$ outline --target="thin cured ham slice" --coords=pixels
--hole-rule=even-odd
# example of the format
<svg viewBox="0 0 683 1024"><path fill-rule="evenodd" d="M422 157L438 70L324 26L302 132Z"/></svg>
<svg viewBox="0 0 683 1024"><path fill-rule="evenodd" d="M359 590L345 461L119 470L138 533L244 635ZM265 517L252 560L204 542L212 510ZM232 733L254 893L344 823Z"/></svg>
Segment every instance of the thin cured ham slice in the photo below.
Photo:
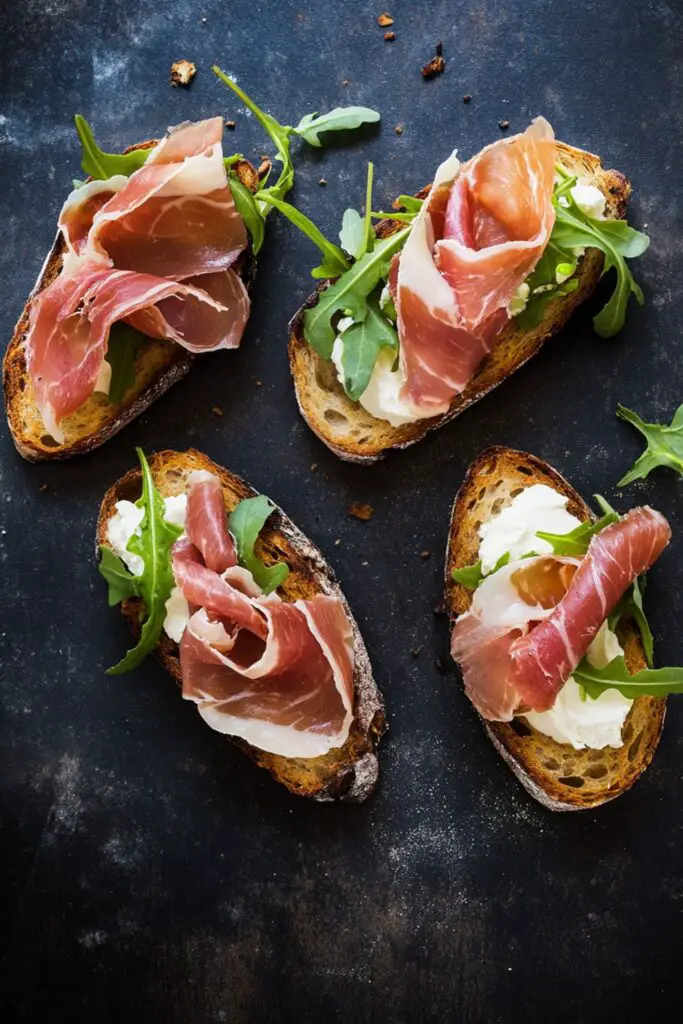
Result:
<svg viewBox="0 0 683 1024"><path fill-rule="evenodd" d="M104 359L111 325L120 320L139 326L149 335L173 340L191 351L203 351L208 339L212 348L234 347L235 324L246 321L248 298L242 294L243 286L233 271L224 271L239 282L240 288L234 288L238 298L232 308L194 285L106 267L100 263L82 262L73 273L61 275L32 303L26 345L27 368L33 383L35 399L47 430L59 441L63 441L62 420L81 406L92 394ZM227 297L228 289L218 288L221 298Z"/></svg>
<svg viewBox="0 0 683 1024"><path fill-rule="evenodd" d="M36 401L47 430L61 443L64 437L60 422L92 395L106 353L110 327L122 319L148 336L175 342L193 353L238 347L251 309L245 284L231 266L247 245L246 230L233 202L223 159L221 117L178 128L152 150L146 164L131 175L90 182L69 195L58 220L66 250L61 275L33 300L25 345L28 371L32 380Z"/></svg>
<svg viewBox="0 0 683 1024"><path fill-rule="evenodd" d="M521 135L494 143L462 167L454 154L438 168L433 184L400 255L395 290L403 372L406 380L402 396L419 417L445 413L455 395L462 392L507 320L507 308L518 287L532 271L547 244L554 221L552 201L555 154L554 136L549 123L540 117Z"/></svg>
<svg viewBox="0 0 683 1024"><path fill-rule="evenodd" d="M519 709L541 712L548 710L634 579L650 568L668 544L672 531L663 515L647 507L637 508L593 537L586 556L577 565L576 560L548 558L534 560L560 563L572 566L570 574L556 573L554 584L554 600L558 580L569 581L564 594L552 608L547 600L534 605L523 582L513 578L519 567L513 563L488 577L476 591L470 610L457 620L453 632L451 653L461 666L467 694L484 719L508 722ZM522 564L533 565L534 559Z"/></svg>
<svg viewBox="0 0 683 1024"><path fill-rule="evenodd" d="M180 539L173 549L173 567L176 581L194 612L180 642L180 655L184 698L195 702L202 717L214 730L241 738L260 749L289 757L316 757L344 744L353 718L353 636L342 602L325 594L287 604L275 595L263 596L248 571L234 565L234 547L228 531L220 482L213 474L202 472L190 476L187 515L188 536Z"/></svg>

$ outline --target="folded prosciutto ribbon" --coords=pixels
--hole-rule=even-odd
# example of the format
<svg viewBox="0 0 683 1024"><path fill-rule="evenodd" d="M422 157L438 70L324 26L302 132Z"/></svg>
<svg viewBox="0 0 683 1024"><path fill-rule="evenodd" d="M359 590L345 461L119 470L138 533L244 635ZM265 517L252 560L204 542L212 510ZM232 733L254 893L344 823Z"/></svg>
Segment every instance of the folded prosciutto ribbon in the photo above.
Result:
<svg viewBox="0 0 683 1024"><path fill-rule="evenodd" d="M59 216L59 227L66 250L60 275L32 301L26 344L27 367L45 427L56 440L63 442L62 420L82 405L94 392L107 350L110 329L116 321L124 321L152 338L172 340L193 353L238 347L251 307L244 283L232 267L249 242L244 224L235 206L225 168L222 149L223 119L218 117L178 128L153 148L145 164L132 174L89 183L70 193Z"/></svg>
<svg viewBox="0 0 683 1024"><path fill-rule="evenodd" d="M455 396L462 392L508 319L506 310L517 289L531 273L546 247L554 223L553 192L556 152L553 130L545 118L538 117L523 134L492 143L466 164L460 165L455 153L438 168L430 191L414 223L402 252L395 258L390 281L398 316L401 367L405 381L401 397L420 417L444 414Z"/></svg>
<svg viewBox="0 0 683 1024"><path fill-rule="evenodd" d="M265 597L249 572L238 565L234 542L228 531L220 479L211 473L196 470L190 477L185 535L176 542L172 554L174 575L192 613L179 645L184 698L196 702L200 715L214 730L241 738L260 749L287 757L313 758L344 745L353 719L354 659L352 628L341 600L323 594L289 603L272 594Z"/></svg>

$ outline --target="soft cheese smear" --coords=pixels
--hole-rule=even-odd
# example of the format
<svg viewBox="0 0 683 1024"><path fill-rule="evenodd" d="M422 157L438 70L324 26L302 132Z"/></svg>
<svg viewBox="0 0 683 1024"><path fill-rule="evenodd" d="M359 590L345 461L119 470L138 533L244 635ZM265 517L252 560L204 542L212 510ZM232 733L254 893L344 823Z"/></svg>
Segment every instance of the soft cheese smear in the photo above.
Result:
<svg viewBox="0 0 683 1024"><path fill-rule="evenodd" d="M484 615L486 624L512 626L528 621L530 616L537 621L547 617L551 610L538 607L531 609L521 599L510 579L517 570L533 561L522 557L533 551L537 555L546 555L552 551L551 545L536 536L537 531L564 534L574 529L581 522L566 510L567 498L546 485L533 485L524 490L496 516L481 526L479 555L484 573L490 572L501 557L509 551L511 557L508 564L485 579L474 593L472 607ZM553 707L547 711L526 713L525 717L534 728L558 742L571 745L574 749L618 747L622 745L621 731L633 702L614 689L607 690L594 700L586 696L571 676L560 691ZM615 633L604 623L588 650L587 659L593 667L602 668L623 652Z"/></svg>
<svg viewBox="0 0 683 1024"><path fill-rule="evenodd" d="M145 510L127 499L116 502L114 515L110 518L107 528L107 540L113 551L123 562L133 575L138 575L145 569L142 557L127 550L127 545L134 534L139 533ZM179 643L190 616L189 606L179 587L174 587L166 603L166 617L164 623L164 630L171 639ZM164 498L164 517L168 522L181 527L185 525L187 502L187 494L182 494Z"/></svg>

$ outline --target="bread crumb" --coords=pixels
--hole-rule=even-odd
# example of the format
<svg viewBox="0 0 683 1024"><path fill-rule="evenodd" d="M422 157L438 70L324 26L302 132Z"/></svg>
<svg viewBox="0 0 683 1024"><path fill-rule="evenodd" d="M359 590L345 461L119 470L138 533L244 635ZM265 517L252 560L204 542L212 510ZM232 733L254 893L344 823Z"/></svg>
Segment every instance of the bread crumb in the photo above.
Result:
<svg viewBox="0 0 683 1024"><path fill-rule="evenodd" d="M318 464L314 462L315 463L311 463L310 467L310 471L313 472L315 472L317 470L318 466Z"/></svg>
<svg viewBox="0 0 683 1024"><path fill-rule="evenodd" d="M323 177L321 177L317 183L321 186L326 186L327 184L327 180Z"/></svg>
<svg viewBox="0 0 683 1024"><path fill-rule="evenodd" d="M468 104L471 102L472 98L471 94L466 94L463 96L463 100L464 104Z"/></svg>
<svg viewBox="0 0 683 1024"><path fill-rule="evenodd" d="M262 159L262 161L257 170L257 174L260 179L266 176L271 169L272 165L272 161L267 157Z"/></svg>
<svg viewBox="0 0 683 1024"><path fill-rule="evenodd" d="M341 83L343 87L347 87L349 84L349 80L347 79L342 79L342 83Z"/></svg>
<svg viewBox="0 0 683 1024"><path fill-rule="evenodd" d="M185 59L174 62L171 66L170 77L170 81L173 86L189 86L196 74L196 67L194 63Z"/></svg>
<svg viewBox="0 0 683 1024"><path fill-rule="evenodd" d="M336 540L335 538L334 545L336 546L340 546L341 544L341 538L337 538Z"/></svg>
<svg viewBox="0 0 683 1024"><path fill-rule="evenodd" d="M429 550L423 550L420 554L421 559L425 560L429 559L430 555L430 554Z"/></svg>
<svg viewBox="0 0 683 1024"><path fill-rule="evenodd" d="M394 41L396 38L395 32L391 31L390 32L386 32L383 37L385 41Z"/></svg>
<svg viewBox="0 0 683 1024"><path fill-rule="evenodd" d="M231 129L229 130L234 130L236 126L236 122L233 120L226 120L225 124L226 128Z"/></svg>
<svg viewBox="0 0 683 1024"><path fill-rule="evenodd" d="M403 134L404 129L403 125L399 123L399 124L395 125L394 129L395 133L399 136Z"/></svg>
<svg viewBox="0 0 683 1024"><path fill-rule="evenodd" d="M369 564L367 560L362 560L361 563L362 566L368 566L368 564Z"/></svg>
<svg viewBox="0 0 683 1024"><path fill-rule="evenodd" d="M418 646L414 648L413 648L411 654L412 652L413 657L416 658L418 657L422 647Z"/></svg>
<svg viewBox="0 0 683 1024"><path fill-rule="evenodd" d="M433 614L438 616L439 615L446 615L446 609L445 602L442 600L436 604L433 609Z"/></svg>
<svg viewBox="0 0 683 1024"><path fill-rule="evenodd" d="M425 65L421 68L421 74L423 78L428 79L443 73L445 69L446 63L443 54L443 45L440 41L436 46L435 51L435 56Z"/></svg>
<svg viewBox="0 0 683 1024"><path fill-rule="evenodd" d="M366 503L354 501L349 504L347 511L349 515L364 521L368 521L372 517L374 510L372 506Z"/></svg>
<svg viewBox="0 0 683 1024"><path fill-rule="evenodd" d="M501 130L506 130L509 128L510 124L509 120L505 119L504 120L500 120L498 123Z"/></svg>
<svg viewBox="0 0 683 1024"><path fill-rule="evenodd" d="M224 415L222 408L216 405L216 406L212 407L212 411L216 416L221 417Z"/></svg>
<svg viewBox="0 0 683 1024"><path fill-rule="evenodd" d="M394 22L394 20L388 12L382 12L377 18L377 22L380 27L387 27L391 26Z"/></svg>
<svg viewBox="0 0 683 1024"><path fill-rule="evenodd" d="M260 387L263 386L263 381L260 379L255 379L255 382L256 386Z"/></svg>
<svg viewBox="0 0 683 1024"><path fill-rule="evenodd" d="M49 490L51 485L48 483L45 483L41 484L39 489L41 493L45 493Z"/></svg>

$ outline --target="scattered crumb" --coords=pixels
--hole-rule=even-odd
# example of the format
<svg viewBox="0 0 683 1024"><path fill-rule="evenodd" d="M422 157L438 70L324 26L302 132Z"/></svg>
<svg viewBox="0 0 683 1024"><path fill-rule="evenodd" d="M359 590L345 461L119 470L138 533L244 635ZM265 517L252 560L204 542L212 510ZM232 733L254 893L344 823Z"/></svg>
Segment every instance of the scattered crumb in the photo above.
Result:
<svg viewBox="0 0 683 1024"><path fill-rule="evenodd" d="M226 120L225 124L226 128L231 129L229 130L234 130L236 126L236 122L233 120Z"/></svg>
<svg viewBox="0 0 683 1024"><path fill-rule="evenodd" d="M327 184L327 180L323 177L321 177L317 183L321 186L326 186Z"/></svg>
<svg viewBox="0 0 683 1024"><path fill-rule="evenodd" d="M446 64L443 54L443 45L440 41L435 48L435 56L421 70L421 74L426 80L444 72Z"/></svg>
<svg viewBox="0 0 683 1024"><path fill-rule="evenodd" d="M386 32L383 37L385 41L394 41L396 38L395 32L391 31L390 32Z"/></svg>
<svg viewBox="0 0 683 1024"><path fill-rule="evenodd" d="M342 79L342 85L343 87L347 87L349 84L349 80L347 79Z"/></svg>
<svg viewBox="0 0 683 1024"><path fill-rule="evenodd" d="M362 566L368 566L368 564L369 564L367 560L362 560L361 563Z"/></svg>
<svg viewBox="0 0 683 1024"><path fill-rule="evenodd" d="M348 514L361 520L366 521L372 517L374 510L372 506L365 503L355 501L350 503L347 510Z"/></svg>
<svg viewBox="0 0 683 1024"><path fill-rule="evenodd" d="M499 126L501 130L506 130L509 128L510 124L509 120L505 119L499 121Z"/></svg>
<svg viewBox="0 0 683 1024"><path fill-rule="evenodd" d="M260 379L255 379L255 382L256 386L260 387L263 385L263 381Z"/></svg>
<svg viewBox="0 0 683 1024"><path fill-rule="evenodd" d="M446 608L443 600L437 603L434 607L433 612L434 615L442 615L446 614Z"/></svg>
<svg viewBox="0 0 683 1024"><path fill-rule="evenodd" d="M438 656L434 663L436 668L439 673L444 674L448 674L448 665L444 659Z"/></svg>
<svg viewBox="0 0 683 1024"><path fill-rule="evenodd" d="M430 551L428 550L423 550L420 554L421 559L425 560L429 559L430 555Z"/></svg>
<svg viewBox="0 0 683 1024"><path fill-rule="evenodd" d="M340 546L341 542L341 538L337 538L336 540L335 538L334 545L336 546Z"/></svg>
<svg viewBox="0 0 683 1024"><path fill-rule="evenodd" d="M170 77L170 81L173 86L189 86L196 74L196 67L194 63L185 59L174 62L171 66Z"/></svg>
<svg viewBox="0 0 683 1024"><path fill-rule="evenodd" d="M464 104L468 104L471 102L472 98L471 94L466 94L463 96L463 100Z"/></svg>
<svg viewBox="0 0 683 1024"><path fill-rule="evenodd" d="M257 173L259 178L262 178L266 176L270 170L272 166L272 161L267 157L262 159L262 161L258 168Z"/></svg>
<svg viewBox="0 0 683 1024"><path fill-rule="evenodd" d="M418 646L414 648L413 648L411 653L413 657L417 658L418 657L422 647Z"/></svg>
<svg viewBox="0 0 683 1024"><path fill-rule="evenodd" d="M399 124L395 125L394 129L395 133L399 136L403 134L404 129L403 125L399 123Z"/></svg>
<svg viewBox="0 0 683 1024"><path fill-rule="evenodd" d="M208 19L206 17L202 17L201 22L203 23L201 24L206 24Z"/></svg>
<svg viewBox="0 0 683 1024"><path fill-rule="evenodd" d="M212 407L212 411L216 416L221 417L224 415L222 408L216 405Z"/></svg>
<svg viewBox="0 0 683 1024"><path fill-rule="evenodd" d="M317 470L318 466L318 464L314 462L315 463L311 463L310 467L310 471L313 472L315 472Z"/></svg>
<svg viewBox="0 0 683 1024"><path fill-rule="evenodd" d="M49 490L51 485L48 483L45 483L41 484L39 489L41 493L45 493Z"/></svg>
<svg viewBox="0 0 683 1024"><path fill-rule="evenodd" d="M377 18L377 22L380 27L388 27L394 24L394 20L388 12L385 12L380 14Z"/></svg>

